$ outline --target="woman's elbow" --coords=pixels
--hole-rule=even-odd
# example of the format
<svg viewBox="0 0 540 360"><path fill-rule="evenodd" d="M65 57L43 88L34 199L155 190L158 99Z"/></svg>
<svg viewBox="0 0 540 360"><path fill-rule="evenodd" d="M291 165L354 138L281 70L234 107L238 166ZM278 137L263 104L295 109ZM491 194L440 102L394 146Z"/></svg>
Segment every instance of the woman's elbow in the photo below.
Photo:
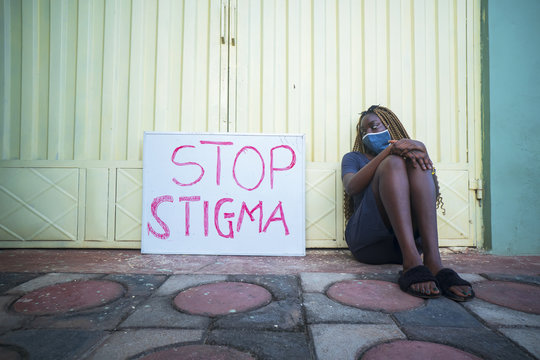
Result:
<svg viewBox="0 0 540 360"><path fill-rule="evenodd" d="M351 183L351 181L344 181L343 183L343 187L346 194L350 196L354 195L355 192L353 187Z"/></svg>

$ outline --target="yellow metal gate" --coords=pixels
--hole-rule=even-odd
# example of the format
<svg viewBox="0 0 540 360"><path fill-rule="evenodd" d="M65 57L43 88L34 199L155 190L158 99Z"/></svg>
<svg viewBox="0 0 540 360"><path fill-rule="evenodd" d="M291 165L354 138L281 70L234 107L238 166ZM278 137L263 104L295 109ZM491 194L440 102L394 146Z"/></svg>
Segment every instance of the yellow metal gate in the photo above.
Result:
<svg viewBox="0 0 540 360"><path fill-rule="evenodd" d="M398 114L412 135L427 144L439 172L446 212L438 215L442 246L475 246L481 239L479 200L481 196L480 121L479 0L434 1L428 0L271 0L259 1L237 0L149 0L31 1L5 0L0 3L0 37L2 41L0 64L1 159L0 164L0 247L53 247L138 248L140 244L142 137L144 130L169 131L306 133L306 230L308 247L344 247L340 163L342 155L351 149L358 113L372 104L386 104Z"/></svg>

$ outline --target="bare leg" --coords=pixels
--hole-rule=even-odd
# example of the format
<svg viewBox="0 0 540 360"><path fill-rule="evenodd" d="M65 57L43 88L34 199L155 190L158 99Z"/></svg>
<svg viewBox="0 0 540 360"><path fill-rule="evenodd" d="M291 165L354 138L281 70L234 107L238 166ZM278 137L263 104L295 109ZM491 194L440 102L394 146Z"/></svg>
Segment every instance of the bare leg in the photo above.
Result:
<svg viewBox="0 0 540 360"><path fill-rule="evenodd" d="M373 191L383 219L388 224L390 224L397 238L403 257L403 270L404 272L416 266L423 264L422 259L415 245L412 218L411 193L411 186L406 162L400 157L391 155L381 162L375 174L373 181ZM439 292L434 281L412 284L413 289L427 294Z"/></svg>
<svg viewBox="0 0 540 360"><path fill-rule="evenodd" d="M424 263L434 275L443 268L438 246L437 222L435 204L436 200L435 185L430 171L422 171L419 166L415 168L398 156L389 156L380 164L374 177L373 188L378 206L384 221L393 228L399 243L403 256L403 271L422 264L422 259L415 245L414 239L413 226L417 226L421 236L424 254ZM426 282L411 285L413 289L427 294L439 292L434 282ZM466 286L455 286L450 289L459 296L469 296L470 288ZM413 218L417 223L413 225Z"/></svg>
<svg viewBox="0 0 540 360"><path fill-rule="evenodd" d="M407 163L407 170L410 186L412 209L422 240L424 255L424 263L430 270L433 274L437 274L443 267L439 250L436 213L435 202L436 204L436 190L432 175L430 171L423 171L418 167L414 167ZM449 289L459 296L465 297L471 294L470 287L466 286L454 286Z"/></svg>

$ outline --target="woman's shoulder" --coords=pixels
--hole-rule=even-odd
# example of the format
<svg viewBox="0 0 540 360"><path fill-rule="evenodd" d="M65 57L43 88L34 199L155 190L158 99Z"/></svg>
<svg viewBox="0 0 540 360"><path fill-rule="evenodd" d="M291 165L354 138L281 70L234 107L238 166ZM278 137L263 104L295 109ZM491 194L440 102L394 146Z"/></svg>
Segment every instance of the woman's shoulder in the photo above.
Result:
<svg viewBox="0 0 540 360"><path fill-rule="evenodd" d="M351 172L355 172L359 170L366 165L369 161L365 154L358 152L349 152L344 155L342 161L341 165L342 169L342 175Z"/></svg>
<svg viewBox="0 0 540 360"><path fill-rule="evenodd" d="M353 151L353 152L346 153L343 157L342 162L345 161L354 161L367 162L369 161L365 154L364 154L360 152Z"/></svg>

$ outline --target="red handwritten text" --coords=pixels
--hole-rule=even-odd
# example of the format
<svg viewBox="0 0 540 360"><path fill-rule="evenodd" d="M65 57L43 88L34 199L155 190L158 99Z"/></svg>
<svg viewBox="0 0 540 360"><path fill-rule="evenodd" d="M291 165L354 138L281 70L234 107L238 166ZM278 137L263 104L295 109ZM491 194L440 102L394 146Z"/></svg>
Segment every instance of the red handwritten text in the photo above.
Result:
<svg viewBox="0 0 540 360"><path fill-rule="evenodd" d="M233 226L233 222L236 217L236 213L222 210L226 204L234 205L235 201L231 198L222 198L215 203L214 210L214 226L217 233L220 237L233 239L235 232L240 232L245 218L246 213L251 222L256 221L255 213L258 209L258 233L266 233L269 227L274 223L280 223L283 228L284 235L290 234L285 215L282 202L280 200L267 218L263 228L263 201L258 201L257 205L250 209L244 200L241 204L238 217L236 220L236 226ZM170 230L168 225L158 214L158 208L166 202L170 203L174 203L173 197L170 195L157 196L152 203L152 216L162 229L162 232L157 232L149 222L147 223L148 233L160 239L168 239L170 236ZM200 196L190 196L188 197L178 197L178 203L185 202L185 222L185 236L191 236L191 216L192 210L190 203L195 207L200 207L196 205L201 200ZM202 211L203 213L203 229L205 238L209 235L209 201L203 201ZM226 232L220 227L220 219L226 220L227 226Z"/></svg>

